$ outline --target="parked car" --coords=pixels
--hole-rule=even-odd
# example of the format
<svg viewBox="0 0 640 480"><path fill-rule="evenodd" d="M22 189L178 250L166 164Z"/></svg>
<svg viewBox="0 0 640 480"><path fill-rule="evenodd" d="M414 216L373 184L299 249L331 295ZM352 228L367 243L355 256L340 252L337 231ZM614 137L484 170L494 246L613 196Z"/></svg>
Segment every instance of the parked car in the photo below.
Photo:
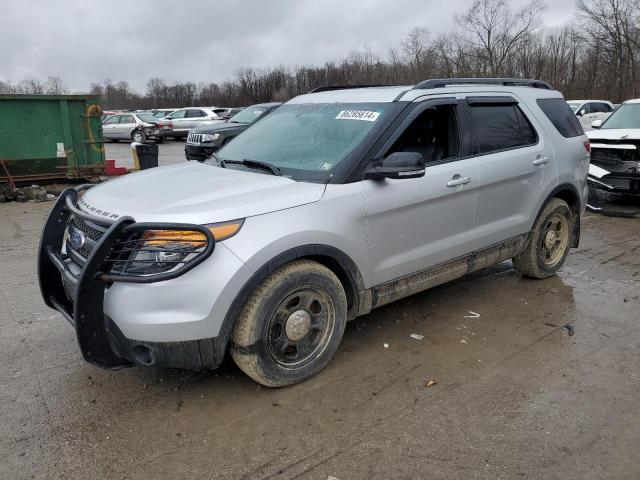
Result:
<svg viewBox="0 0 640 480"><path fill-rule="evenodd" d="M612 114L605 121L597 120L592 123L592 130L587 133L591 143L591 165L589 170L590 180L595 186L612 193L617 194L629 195L640 201L640 126L640 99L627 100Z"/></svg>
<svg viewBox="0 0 640 480"><path fill-rule="evenodd" d="M451 79L423 81L417 85L375 88L323 88L290 100L220 149L206 163L190 162L139 172L95 186L71 188L60 195L46 223L39 252L39 279L45 303L61 312L74 327L85 360L110 370L131 364L198 369L217 367L228 352L247 375L266 386L286 386L316 375L330 360L339 346L347 321L394 301L510 258L519 273L535 278L549 277L561 269L571 247L578 247L581 215L586 205L589 141L562 96L545 82L519 79Z"/></svg>
<svg viewBox="0 0 640 480"><path fill-rule="evenodd" d="M245 130L251 125L263 118L282 104L280 103L266 103L254 105L240 111L225 123L208 124L204 123L189 132L185 146L185 155L188 160L192 160L203 161L210 157L212 153Z"/></svg>
<svg viewBox="0 0 640 480"><path fill-rule="evenodd" d="M604 120L615 110L614 106L611 102L603 100L572 100L567 102L578 118L581 124L585 130L590 130L591 123L596 120Z"/></svg>
<svg viewBox="0 0 640 480"><path fill-rule="evenodd" d="M204 122L212 123L226 121L225 117L227 110L223 108L207 107L194 107L192 108L185 108L179 109L168 115L163 119L170 121L173 126L172 132L165 136L171 136L175 138L182 138L187 137L189 131Z"/></svg>
<svg viewBox="0 0 640 480"><path fill-rule="evenodd" d="M146 112L140 113L133 112L123 114L110 116L102 122L103 135L104 139L115 141L124 140L134 141L140 143L151 141L161 142L164 137L171 135L172 129L171 122L161 120Z"/></svg>

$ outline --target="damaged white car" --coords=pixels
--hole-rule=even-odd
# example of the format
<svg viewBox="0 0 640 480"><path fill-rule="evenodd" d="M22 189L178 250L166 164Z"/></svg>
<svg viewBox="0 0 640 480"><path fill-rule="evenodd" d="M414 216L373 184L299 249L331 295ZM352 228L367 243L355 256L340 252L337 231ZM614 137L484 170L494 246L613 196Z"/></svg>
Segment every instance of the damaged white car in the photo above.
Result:
<svg viewBox="0 0 640 480"><path fill-rule="evenodd" d="M591 164L589 170L589 179L591 186L613 194L618 194L624 197L634 197L640 202L640 98L624 102L606 121L597 120L591 124L593 130L586 132L591 144Z"/></svg>

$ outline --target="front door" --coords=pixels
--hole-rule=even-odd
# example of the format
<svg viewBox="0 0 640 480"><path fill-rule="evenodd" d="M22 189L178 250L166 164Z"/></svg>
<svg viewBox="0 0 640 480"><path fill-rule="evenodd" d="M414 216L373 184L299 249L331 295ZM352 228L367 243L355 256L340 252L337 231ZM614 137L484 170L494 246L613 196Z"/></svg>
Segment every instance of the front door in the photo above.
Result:
<svg viewBox="0 0 640 480"><path fill-rule="evenodd" d="M422 153L426 161L426 172L423 178L397 180L387 179L382 181L364 180L364 188L366 197L368 238L370 249L372 285L376 285L414 273L472 252L477 244L470 234L475 225L478 167L476 159L465 155L466 138L459 117L457 100L451 100L426 101L417 106L383 148L380 157L396 151L416 151Z"/></svg>

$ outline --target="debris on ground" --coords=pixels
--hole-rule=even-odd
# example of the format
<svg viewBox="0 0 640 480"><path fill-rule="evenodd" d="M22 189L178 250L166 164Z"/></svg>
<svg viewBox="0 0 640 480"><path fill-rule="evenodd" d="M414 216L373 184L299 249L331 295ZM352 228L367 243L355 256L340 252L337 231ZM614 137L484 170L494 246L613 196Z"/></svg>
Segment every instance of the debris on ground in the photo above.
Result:
<svg viewBox="0 0 640 480"><path fill-rule="evenodd" d="M459 343L467 344L467 340L465 339L461 339Z"/></svg>
<svg viewBox="0 0 640 480"><path fill-rule="evenodd" d="M389 348L389 344L388 343L384 343L383 346L385 349Z"/></svg>
<svg viewBox="0 0 640 480"><path fill-rule="evenodd" d="M573 336L575 332L575 331L574 327L570 324L566 324L562 327L566 329L567 329L568 333L569 336Z"/></svg>
<svg viewBox="0 0 640 480"><path fill-rule="evenodd" d="M424 335L422 335L413 333L409 335L411 336L410 337L416 340L422 340L424 337Z"/></svg>
<svg viewBox="0 0 640 480"><path fill-rule="evenodd" d="M479 318L480 316L481 315L477 313L472 311L469 311L469 315L465 315L464 318Z"/></svg>
<svg viewBox="0 0 640 480"><path fill-rule="evenodd" d="M425 382L424 387L427 388L431 387L437 384L437 381L435 380L427 380L429 381Z"/></svg>

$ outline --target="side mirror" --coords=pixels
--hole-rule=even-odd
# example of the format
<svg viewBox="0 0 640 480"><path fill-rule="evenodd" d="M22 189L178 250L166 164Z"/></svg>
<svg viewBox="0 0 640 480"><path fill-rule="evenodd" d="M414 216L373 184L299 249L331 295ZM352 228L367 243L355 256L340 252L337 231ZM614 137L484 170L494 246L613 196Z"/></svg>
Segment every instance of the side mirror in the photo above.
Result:
<svg viewBox="0 0 640 480"><path fill-rule="evenodd" d="M397 179L419 178L425 175L425 160L422 154L417 152L395 152L384 158L381 164L372 166L364 173L364 178L372 180L381 180L386 178Z"/></svg>
<svg viewBox="0 0 640 480"><path fill-rule="evenodd" d="M591 128L596 129L602 128L601 127L603 123L603 120L595 120L590 124Z"/></svg>
<svg viewBox="0 0 640 480"><path fill-rule="evenodd" d="M586 113L586 109L583 109L578 112L578 116L584 116Z"/></svg>

